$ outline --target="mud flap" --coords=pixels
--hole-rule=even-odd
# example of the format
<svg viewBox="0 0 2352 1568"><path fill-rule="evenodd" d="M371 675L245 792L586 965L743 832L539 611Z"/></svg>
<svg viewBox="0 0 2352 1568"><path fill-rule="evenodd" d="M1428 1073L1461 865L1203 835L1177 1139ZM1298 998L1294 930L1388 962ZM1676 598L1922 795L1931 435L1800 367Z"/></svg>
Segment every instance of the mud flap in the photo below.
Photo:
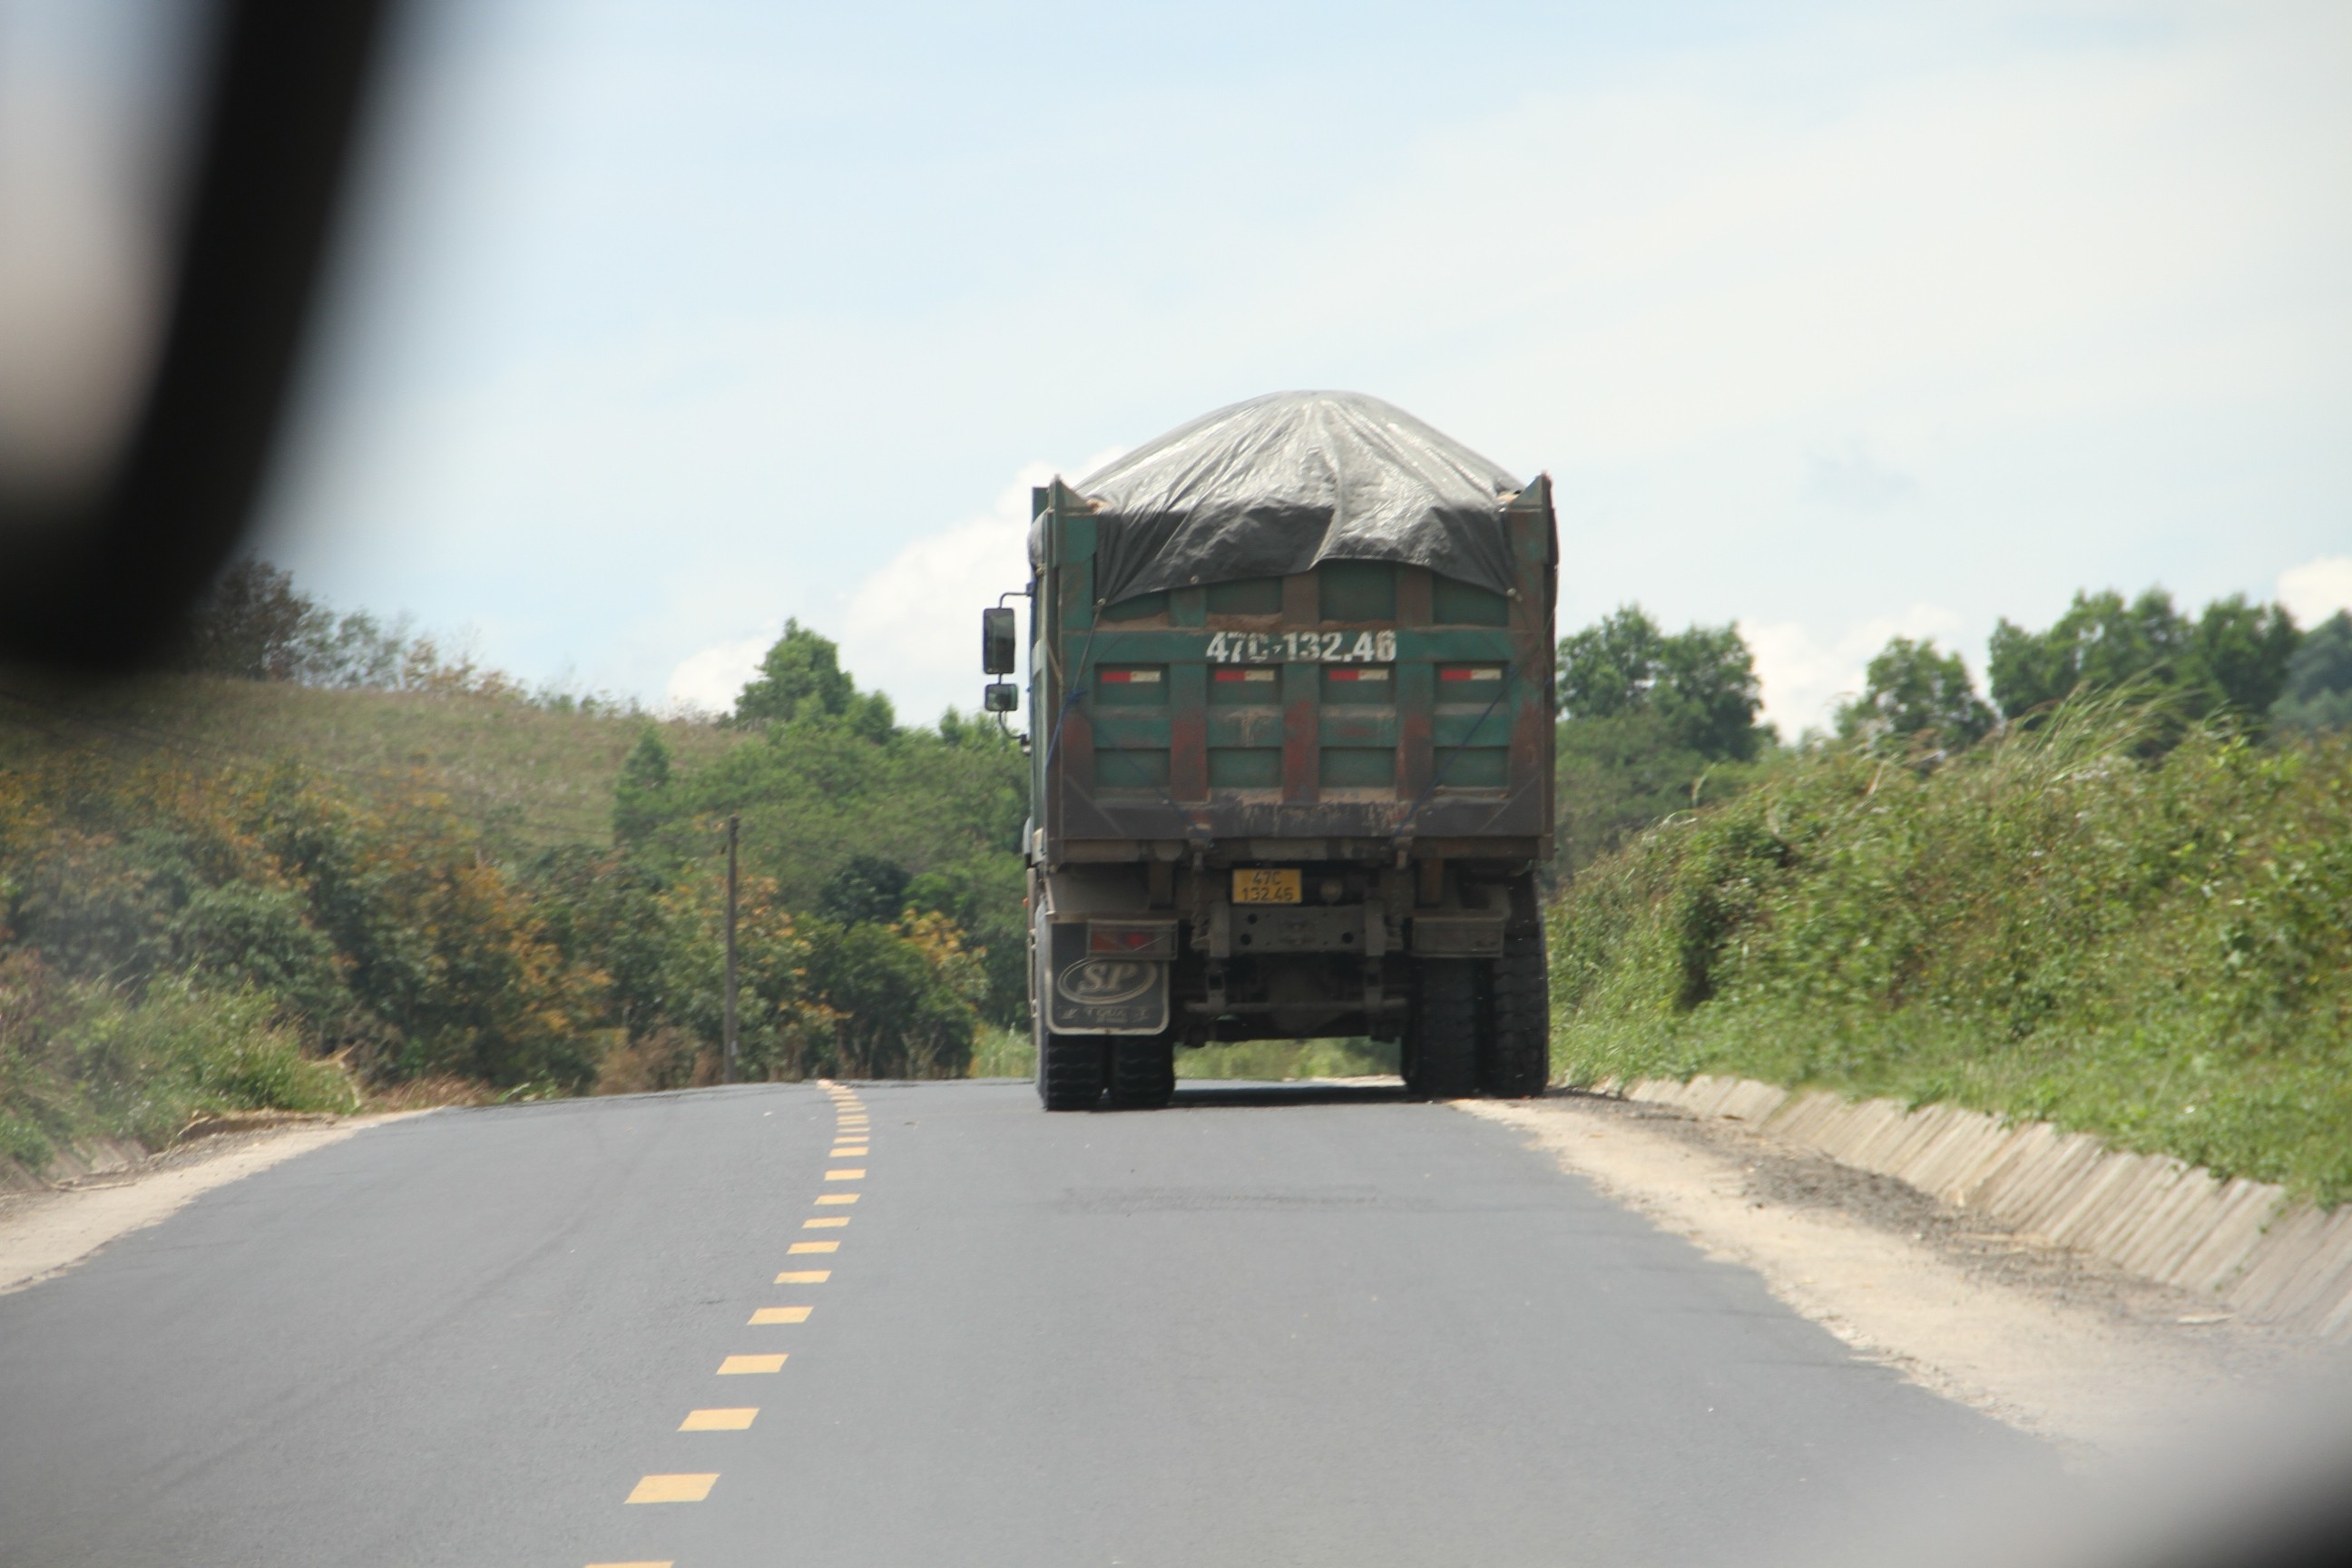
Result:
<svg viewBox="0 0 2352 1568"><path fill-rule="evenodd" d="M1059 1034L1155 1035L1167 1029L1170 1017L1170 963L1094 954L1087 952L1087 926L1080 921L1048 925L1050 958L1045 989L1047 1027Z"/></svg>

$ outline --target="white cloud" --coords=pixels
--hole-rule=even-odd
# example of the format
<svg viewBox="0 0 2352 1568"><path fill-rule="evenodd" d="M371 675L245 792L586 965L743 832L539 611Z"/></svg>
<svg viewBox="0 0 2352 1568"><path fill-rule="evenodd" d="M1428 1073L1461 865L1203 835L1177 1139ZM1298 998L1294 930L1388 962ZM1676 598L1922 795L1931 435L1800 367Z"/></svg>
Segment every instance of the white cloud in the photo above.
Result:
<svg viewBox="0 0 2352 1568"><path fill-rule="evenodd" d="M2309 627L2340 611L2352 610L2352 556L2322 557L2284 570L2277 579L2277 598L2294 616L2298 624Z"/></svg>
<svg viewBox="0 0 2352 1568"><path fill-rule="evenodd" d="M1068 479L1091 472L1118 454L1115 448L1071 468L1039 461L1029 463L1003 489L991 510L913 542L862 583L850 597L842 641L844 662L863 687L885 689L898 708L901 721L928 722L950 705L969 711L978 707L981 673L978 611L1028 583L1027 542L1032 489L1060 473Z"/></svg>
<svg viewBox="0 0 2352 1568"><path fill-rule="evenodd" d="M667 681L665 695L670 703L701 711L723 713L731 710L740 692L757 669L763 656L781 629L765 634L709 646L677 664Z"/></svg>
<svg viewBox="0 0 2352 1568"><path fill-rule="evenodd" d="M1826 642L1800 622L1741 623L1740 629L1753 649L1764 693L1763 719L1778 726L1785 740L1793 741L1808 727L1828 728L1836 705L1861 693L1868 662L1894 636L1939 639L1948 647L1964 624L1960 616L1935 605L1916 603L1899 616L1875 616L1853 624Z"/></svg>
<svg viewBox="0 0 2352 1568"><path fill-rule="evenodd" d="M950 705L966 710L977 708L980 684L979 610L1027 583L1026 541L1031 488L1049 481L1056 470L1045 462L1024 465L988 512L916 541L864 581L850 597L842 641L845 665L865 688L878 688L891 695L902 722L927 722Z"/></svg>

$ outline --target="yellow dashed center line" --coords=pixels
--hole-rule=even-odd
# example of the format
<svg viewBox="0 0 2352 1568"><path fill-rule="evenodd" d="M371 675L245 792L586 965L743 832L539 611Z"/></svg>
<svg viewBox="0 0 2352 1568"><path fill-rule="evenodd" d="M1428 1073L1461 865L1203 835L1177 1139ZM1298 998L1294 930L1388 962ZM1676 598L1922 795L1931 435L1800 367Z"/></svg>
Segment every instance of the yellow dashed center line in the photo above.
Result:
<svg viewBox="0 0 2352 1568"><path fill-rule="evenodd" d="M656 1474L643 1477L625 1500L629 1503L698 1502L706 1500L719 1477L718 1473L697 1474Z"/></svg>
<svg viewBox="0 0 2352 1568"><path fill-rule="evenodd" d="M794 1324L805 1322L811 1314L812 1309L806 1306L784 1306L757 1309L749 1320L749 1326L781 1324Z"/></svg>
<svg viewBox="0 0 2352 1568"><path fill-rule="evenodd" d="M870 1152L870 1120L865 1105L851 1092L825 1082L824 1088L835 1109L837 1122L831 1156L835 1159L866 1157ZM720 1477L713 1472L643 1475L625 1500L628 1504L704 1501ZM757 1405L690 1409L677 1429L681 1432L744 1431L752 1426L760 1411ZM784 1352L726 1355L714 1375L772 1374L781 1373L789 1356ZM805 1324L814 1310L806 1305L756 1308L746 1326ZM816 1284L829 1281L831 1269L795 1269L778 1273L776 1284ZM838 1240L803 1240L789 1244L789 1254L835 1254ZM676 1568L671 1559L589 1563L585 1568ZM825 1182L862 1182L868 1173L862 1165L826 1169ZM860 1201L857 1193L820 1194L814 1200L818 1206L848 1206ZM840 1228L848 1225L848 1215L805 1218L803 1229Z"/></svg>
<svg viewBox="0 0 2352 1568"><path fill-rule="evenodd" d="M730 1407L726 1408L703 1408L690 1411L678 1427L678 1431L739 1431L750 1428L760 1411L757 1407Z"/></svg>

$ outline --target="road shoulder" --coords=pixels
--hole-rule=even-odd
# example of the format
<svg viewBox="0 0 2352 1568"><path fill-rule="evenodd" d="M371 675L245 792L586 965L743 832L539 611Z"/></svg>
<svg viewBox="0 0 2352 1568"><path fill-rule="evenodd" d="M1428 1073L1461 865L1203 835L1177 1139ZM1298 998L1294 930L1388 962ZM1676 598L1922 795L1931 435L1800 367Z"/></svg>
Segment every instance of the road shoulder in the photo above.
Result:
<svg viewBox="0 0 2352 1568"><path fill-rule="evenodd" d="M160 1152L137 1165L76 1181L51 1190L0 1195L0 1295L23 1289L61 1274L120 1237L161 1222L203 1194L307 1152L341 1142L375 1125L424 1112L405 1111L274 1126L219 1134Z"/></svg>
<svg viewBox="0 0 2352 1568"><path fill-rule="evenodd" d="M2078 1452L2112 1452L2159 1437L2288 1360L2296 1349L2289 1336L2217 1320L2185 1293L2148 1284L2062 1249L2036 1246L1906 1185L1733 1126L1600 1096L1558 1092L1536 1101L1456 1101L1461 1110L1517 1129L1563 1168L1717 1258L1754 1270L1777 1298L1867 1355L1933 1391Z"/></svg>

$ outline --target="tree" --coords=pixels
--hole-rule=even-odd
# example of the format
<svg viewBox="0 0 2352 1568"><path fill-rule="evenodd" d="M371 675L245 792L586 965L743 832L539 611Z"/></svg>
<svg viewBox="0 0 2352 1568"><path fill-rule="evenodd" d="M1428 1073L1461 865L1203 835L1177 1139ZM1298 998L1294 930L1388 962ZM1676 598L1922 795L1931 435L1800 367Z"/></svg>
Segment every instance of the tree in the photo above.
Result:
<svg viewBox="0 0 2352 1568"><path fill-rule="evenodd" d="M789 619L783 633L764 657L759 675L742 689L732 715L733 723L792 722L803 717L824 715L845 721L854 731L869 740L886 741L896 731L895 715L887 698L879 693L858 693L852 678L841 668L836 643Z"/></svg>
<svg viewBox="0 0 2352 1568"><path fill-rule="evenodd" d="M2285 727L2315 731L2352 727L2352 612L2339 611L2307 633L2284 668L2283 692L2270 711Z"/></svg>
<svg viewBox="0 0 2352 1568"><path fill-rule="evenodd" d="M2167 689L2178 683L2178 663L2190 631L2166 592L2153 587L2128 605L2118 592L2077 593L2066 612L2046 631L2032 633L2002 618L1990 638L1988 670L1994 699L2005 717L2012 718L2063 699L2079 687L2108 689L2137 679Z"/></svg>
<svg viewBox="0 0 2352 1568"><path fill-rule="evenodd" d="M648 723L624 761L616 783L613 821L615 842L625 846L640 844L667 819L666 793L671 775L671 752L657 730Z"/></svg>
<svg viewBox="0 0 2352 1568"><path fill-rule="evenodd" d="M875 855L854 855L831 876L817 897L817 911L827 918L846 924L896 922L907 909L910 872L897 863Z"/></svg>
<svg viewBox="0 0 2352 1568"><path fill-rule="evenodd" d="M1837 710L1839 735L1877 743L1892 742L1905 749L1926 746L1949 750L1966 746L1988 732L1995 720L1991 710L1979 698L1961 655L1939 652L1932 639L1916 641L1897 635L1868 665L1862 696Z"/></svg>
<svg viewBox="0 0 2352 1568"><path fill-rule="evenodd" d="M1769 732L1756 721L1761 706L1760 687L1751 651L1732 624L1717 627L1694 626L1660 643L1658 677L1651 693L1651 703L1682 742L1713 761L1750 760L1758 753Z"/></svg>
<svg viewBox="0 0 2352 1568"><path fill-rule="evenodd" d="M1769 734L1755 721L1762 702L1751 651L1734 626L1692 626L1680 634L1665 635L1640 605L1629 605L1559 642L1556 689L1560 716L1566 720L1601 720L1638 714L1655 715L1674 744L1713 761L1751 759Z"/></svg>
<svg viewBox="0 0 2352 1568"><path fill-rule="evenodd" d="M214 584L189 616L178 662L184 669L255 680L292 680L301 676L306 650L327 614L317 602L293 590L291 574L249 555L237 559Z"/></svg>
<svg viewBox="0 0 2352 1568"><path fill-rule="evenodd" d="M2225 708L2256 718L2270 711L2285 688L2288 664L2303 639L2287 610L2278 605L2252 605L2240 594L2209 604L2189 636L2189 676L2203 690L2199 694L2210 711Z"/></svg>
<svg viewBox="0 0 2352 1568"><path fill-rule="evenodd" d="M1706 792L1740 788L1747 764L1769 748L1773 731L1756 721L1761 696L1751 652L1735 626L1693 626L1679 634L1666 635L1642 607L1629 604L1559 644L1556 683L1561 721L1558 734L1558 807L1559 852L1564 868L1572 872L1671 812L1687 808Z"/></svg>
<svg viewBox="0 0 2352 1568"><path fill-rule="evenodd" d="M2229 710L2259 721L2284 689L2286 665L2300 639L2290 615L2280 605L2252 606L2242 595L2214 601L2194 623L2180 613L2166 591L2152 587L2128 605L2118 592L2077 593L2065 614L2044 632L2032 632L2002 619L1992 635L1988 668L1994 700L2005 717L2015 718L2063 699L2076 689L2105 690L2133 683L2176 700L2184 717L2202 717Z"/></svg>
<svg viewBox="0 0 2352 1568"><path fill-rule="evenodd" d="M1659 664L1662 635L1654 621L1637 605L1629 605L1559 641L1556 685L1559 716L1564 719L1607 719L1644 706Z"/></svg>
<svg viewBox="0 0 2352 1568"><path fill-rule="evenodd" d="M1024 863L1013 854L982 851L966 859L926 872L910 879L903 896L908 909L944 916L960 928L985 975L987 987L982 1011L995 1024L1020 1027L1026 1020L1026 918Z"/></svg>

